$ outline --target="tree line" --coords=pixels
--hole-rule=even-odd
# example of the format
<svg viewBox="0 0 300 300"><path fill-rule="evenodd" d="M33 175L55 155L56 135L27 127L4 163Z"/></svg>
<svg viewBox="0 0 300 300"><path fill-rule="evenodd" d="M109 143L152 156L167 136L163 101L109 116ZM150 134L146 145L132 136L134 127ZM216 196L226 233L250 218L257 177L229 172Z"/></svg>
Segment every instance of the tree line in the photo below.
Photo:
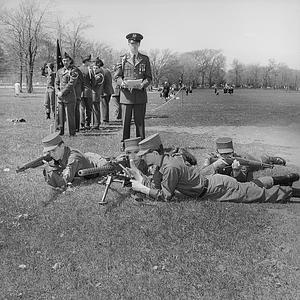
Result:
<svg viewBox="0 0 300 300"><path fill-rule="evenodd" d="M40 67L47 62L55 62L56 56L56 40L59 40L63 50L70 54L76 65L80 65L81 57L91 53L93 57L99 56L104 62L106 67L113 70L116 63L120 60L120 56L125 53L126 49L116 50L104 43L92 41L86 38L85 33L92 25L87 22L88 18L80 17L63 20L56 17L54 12L50 11L49 4L43 5L38 0L19 1L18 7L10 11L0 6L0 32L1 36L0 45L0 81L7 83L24 82L28 93L33 92L33 82L40 82ZM153 77L153 86L157 87L167 80L170 84L176 83L181 79L184 84L196 87L210 87L215 84L221 86L228 83L238 87L265 88L281 88L298 90L300 86L300 70L293 70L283 63L277 63L271 58L267 66L255 65L246 65L234 59L228 71L226 71L226 58L220 49L203 49L182 53L177 53L167 49L150 49L147 54L150 59Z"/></svg>

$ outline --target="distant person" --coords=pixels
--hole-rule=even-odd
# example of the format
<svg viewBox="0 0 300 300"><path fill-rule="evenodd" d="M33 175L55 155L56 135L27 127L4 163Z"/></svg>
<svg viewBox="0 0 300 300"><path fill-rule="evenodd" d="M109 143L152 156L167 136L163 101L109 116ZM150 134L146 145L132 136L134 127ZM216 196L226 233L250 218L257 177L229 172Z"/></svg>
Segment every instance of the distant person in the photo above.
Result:
<svg viewBox="0 0 300 300"><path fill-rule="evenodd" d="M122 56L115 73L115 78L121 89L120 103L122 104L122 118L123 124L122 147L124 147L123 141L130 138L130 131L132 116L133 114L136 130L136 137L141 137L141 139L145 139L145 118L147 98L147 92L146 90L152 80L152 76L150 62L148 56L141 54L138 50L143 36L138 33L131 33L126 36L130 52Z"/></svg>
<svg viewBox="0 0 300 300"><path fill-rule="evenodd" d="M18 82L17 81L14 85L14 92L15 96L19 96L20 92L20 83Z"/></svg>
<svg viewBox="0 0 300 300"><path fill-rule="evenodd" d="M60 132L59 135L64 135L64 129L66 118L68 122L69 136L75 136L76 129L75 116L75 109L76 101L75 86L79 75L72 63L73 59L65 52L62 60L64 67L58 70L55 80L55 91L57 96L58 116L58 128Z"/></svg>
<svg viewBox="0 0 300 300"><path fill-rule="evenodd" d="M165 101L167 101L169 97L170 87L170 85L166 80L163 86L162 95Z"/></svg>

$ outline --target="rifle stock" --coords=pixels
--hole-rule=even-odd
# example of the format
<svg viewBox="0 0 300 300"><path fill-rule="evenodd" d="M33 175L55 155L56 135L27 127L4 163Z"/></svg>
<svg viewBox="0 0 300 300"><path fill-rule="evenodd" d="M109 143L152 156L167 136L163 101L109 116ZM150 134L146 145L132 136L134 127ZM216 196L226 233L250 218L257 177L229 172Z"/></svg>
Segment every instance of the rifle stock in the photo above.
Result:
<svg viewBox="0 0 300 300"><path fill-rule="evenodd" d="M16 169L16 173L22 172L30 168L35 168L43 165L43 160L47 161L48 162L52 160L51 156L49 155L44 155L46 156L42 156L28 163L23 165L24 166L19 167Z"/></svg>

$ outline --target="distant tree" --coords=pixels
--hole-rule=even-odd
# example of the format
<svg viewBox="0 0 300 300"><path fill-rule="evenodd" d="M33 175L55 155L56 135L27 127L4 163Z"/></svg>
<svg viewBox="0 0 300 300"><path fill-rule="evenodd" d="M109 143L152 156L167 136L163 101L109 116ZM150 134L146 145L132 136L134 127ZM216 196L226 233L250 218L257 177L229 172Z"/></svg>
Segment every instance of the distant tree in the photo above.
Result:
<svg viewBox="0 0 300 300"><path fill-rule="evenodd" d="M7 9L1 16L0 22L5 26L5 35L4 42L6 47L15 60L19 62L19 80L22 87L23 75L23 69L25 69L26 82L27 86L27 92L30 93L33 91L33 82L32 82L34 66L39 47L43 36L43 25L46 8L42 9L37 1L33 0L29 1L20 2L18 8L8 11Z"/></svg>
<svg viewBox="0 0 300 300"><path fill-rule="evenodd" d="M177 58L175 54L173 53L168 49L161 50L157 49L151 49L148 54L149 54L149 57L152 71L153 83L154 86L158 86L160 82L166 79L170 81L174 81L175 80L175 76L177 76L179 67Z"/></svg>
<svg viewBox="0 0 300 300"><path fill-rule="evenodd" d="M79 65L81 62L81 56L87 55L86 50L88 42L85 38L84 34L87 29L93 27L92 25L87 22L88 18L81 16L80 17L76 17L66 20L68 21L63 21L59 19L57 21L57 36L60 41L60 45Z"/></svg>

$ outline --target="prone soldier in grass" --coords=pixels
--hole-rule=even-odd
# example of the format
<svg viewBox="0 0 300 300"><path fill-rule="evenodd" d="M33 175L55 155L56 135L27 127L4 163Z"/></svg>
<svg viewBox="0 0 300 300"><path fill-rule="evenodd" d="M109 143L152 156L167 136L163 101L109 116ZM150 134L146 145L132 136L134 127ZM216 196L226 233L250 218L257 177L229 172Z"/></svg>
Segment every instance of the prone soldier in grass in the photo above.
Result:
<svg viewBox="0 0 300 300"><path fill-rule="evenodd" d="M271 168L275 165L279 165L286 166L286 161L282 158L278 156L271 156L266 154L262 155L259 159L249 154L238 154L234 151L233 142L231 138L227 137L221 137L216 140L216 152L210 153L205 160L202 169L203 173L205 174L207 170L210 170L212 165L214 167L215 173L226 175L234 177L237 181L241 182L245 182L253 180L253 172L267 168Z"/></svg>
<svg viewBox="0 0 300 300"><path fill-rule="evenodd" d="M133 190L143 193L156 200L165 201L169 201L174 197L175 190L187 196L194 197L200 200L210 200L224 202L239 202L243 203L264 202L286 202L290 201L291 197L300 197L300 189L290 186L293 182L299 180L299 174L293 173L283 176L269 176L261 177L251 182L240 183L236 179L226 175L218 174L213 174L204 176L198 166L188 166L181 156L170 156L165 153L159 134L155 134L139 142L140 151L136 154L144 159L148 166L155 165L159 166L160 182L159 188L153 186L151 178L144 176L134 168L128 169L128 172L135 178L131 180Z"/></svg>

